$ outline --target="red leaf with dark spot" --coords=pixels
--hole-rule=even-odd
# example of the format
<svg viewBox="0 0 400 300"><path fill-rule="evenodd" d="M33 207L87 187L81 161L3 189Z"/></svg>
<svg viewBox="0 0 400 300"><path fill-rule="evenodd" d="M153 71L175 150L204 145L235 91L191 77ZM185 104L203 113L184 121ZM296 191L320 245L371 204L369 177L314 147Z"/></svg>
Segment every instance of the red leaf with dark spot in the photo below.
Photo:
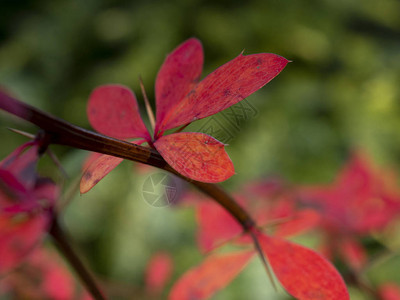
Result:
<svg viewBox="0 0 400 300"><path fill-rule="evenodd" d="M88 168L84 172L80 184L80 191L82 194L87 192L91 189L103 178L124 160L118 157L115 157L107 155L102 155L90 164Z"/></svg>
<svg viewBox="0 0 400 300"><path fill-rule="evenodd" d="M87 109L88 118L93 128L97 131L101 133L112 137L121 139L142 137L149 141L151 138L141 118L136 98L133 92L127 87L120 85L105 85L96 88L90 96Z"/></svg>
<svg viewBox="0 0 400 300"><path fill-rule="evenodd" d="M194 180L213 183L223 181L234 175L234 168L232 162L224 149L224 145L212 137L202 133L182 132L184 133L177 133L164 136L157 140L154 145L166 161L177 171L181 174Z"/></svg>
<svg viewBox="0 0 400 300"><path fill-rule="evenodd" d="M270 237L260 233L256 233L262 249L267 257L276 276L288 293L297 299L304 300L345 300L349 299L347 288L341 276L331 263L325 259L319 254L302 246L294 244L276 237Z"/></svg>
<svg viewBox="0 0 400 300"><path fill-rule="evenodd" d="M175 284L170 292L169 299L174 300L195 300L206 299L212 296L216 292L228 285L241 271L248 263L254 254L254 251L244 251L235 253L211 255L207 258L199 265L191 269L182 276Z"/></svg>

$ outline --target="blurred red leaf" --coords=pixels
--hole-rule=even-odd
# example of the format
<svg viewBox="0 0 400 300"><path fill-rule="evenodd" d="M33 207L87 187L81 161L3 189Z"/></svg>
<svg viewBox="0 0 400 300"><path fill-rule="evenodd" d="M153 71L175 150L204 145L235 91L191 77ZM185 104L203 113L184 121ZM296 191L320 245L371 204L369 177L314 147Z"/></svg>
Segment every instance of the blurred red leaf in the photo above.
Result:
<svg viewBox="0 0 400 300"><path fill-rule="evenodd" d="M338 242L337 247L341 254L346 264L356 271L360 271L365 265L367 261L367 255L366 251L360 243L353 239L349 238L344 238Z"/></svg>
<svg viewBox="0 0 400 300"><path fill-rule="evenodd" d="M304 209L300 210L297 207L292 195L287 194L285 186L280 181L279 185L275 180L265 180L244 187L240 193L235 194L236 201L250 213L258 226L266 226L270 225L276 227L274 235L285 236L299 234L312 229L320 224L320 215L312 209ZM201 251L206 252L211 250L227 241L234 239L234 243L241 244L245 243L248 244L253 242L248 235L240 235L243 231L239 223L224 209L216 203L201 195L192 193L187 195L185 203L195 206L198 228L198 233L197 238L199 247Z"/></svg>
<svg viewBox="0 0 400 300"><path fill-rule="evenodd" d="M331 263L315 252L302 246L294 244L276 237L270 237L260 233L256 233L263 251L268 258L274 272L281 283L288 293L297 299L312 300L317 300L321 299L328 300L345 300L349 298L346 286L341 276Z"/></svg>
<svg viewBox="0 0 400 300"><path fill-rule="evenodd" d="M77 288L76 282L73 276L57 254L49 249L38 247L32 253L21 267L5 276L2 280L3 284L2 293L12 295L14 299L22 299L39 300L43 299L62 300L88 300L93 298L87 292Z"/></svg>
<svg viewBox="0 0 400 300"><path fill-rule="evenodd" d="M91 124L94 129L103 134L122 139L142 137L149 141L151 139L146 127L141 118L136 98L133 92L127 87L120 85L104 85L96 88L90 96L87 111L88 117Z"/></svg>
<svg viewBox="0 0 400 300"><path fill-rule="evenodd" d="M393 185L393 174L387 177L388 172L385 170L380 170L375 167L367 156L357 151L351 159L338 175L336 181L331 185L326 186L304 187L302 190L302 201L307 204L315 207L323 216L324 226L327 231L343 234L347 234L351 233L359 235L366 234L374 230L378 230L382 229L396 216L400 215L400 193Z"/></svg>
<svg viewBox="0 0 400 300"><path fill-rule="evenodd" d="M147 266L146 271L146 288L149 293L157 295L161 293L172 274L173 264L172 260L169 254L163 252L159 252L152 256Z"/></svg>
<svg viewBox="0 0 400 300"><path fill-rule="evenodd" d="M277 228L274 233L275 236L286 237L292 236L314 228L320 224L321 216L315 211L311 209L306 209L294 213L292 217L287 221L277 226Z"/></svg>
<svg viewBox="0 0 400 300"><path fill-rule="evenodd" d="M49 218L44 215L38 215L34 217L25 216L25 219L19 220L13 217L15 215L8 216L3 213L0 217L0 275L10 271L10 270L18 265L39 243L49 223Z"/></svg>
<svg viewBox="0 0 400 300"><path fill-rule="evenodd" d="M19 264L31 251L39 242L45 232L47 231L50 220L52 216L50 208L54 205L55 201L58 196L59 190L51 180L38 177L35 168L38 157L38 145L30 142L16 149L15 151L0 163L0 273L8 272L12 268ZM24 151L27 146L33 146L29 149Z"/></svg>
<svg viewBox="0 0 400 300"><path fill-rule="evenodd" d="M226 254L218 254L209 256L199 265L186 272L175 284L170 292L169 299L173 300L198 299L205 299L212 296L214 293L228 285L240 272L247 264L254 255L254 251L243 251L239 252Z"/></svg>
<svg viewBox="0 0 400 300"><path fill-rule="evenodd" d="M35 172L38 155L38 145L32 142L29 142L22 145L16 149L8 156L0 162L0 167L2 170L6 170L12 173L23 186L27 189L32 188L34 184L37 177ZM25 149L29 147L29 149Z"/></svg>
<svg viewBox="0 0 400 300"><path fill-rule="evenodd" d="M204 201L199 203L196 212L198 227L198 233L197 237L199 246L202 251L206 252L211 250L223 243L242 233L243 230L239 223L223 208L215 203L210 201Z"/></svg>
<svg viewBox="0 0 400 300"><path fill-rule="evenodd" d="M400 300L400 288L397 284L393 283L386 283L379 288L379 292L380 298L382 300Z"/></svg>
<svg viewBox="0 0 400 300"><path fill-rule="evenodd" d="M190 178L198 181L214 183L226 180L234 174L234 168L232 162L224 149L224 145L212 137L202 133L182 132L184 133L176 133L161 137L154 144L156 148L168 163L176 170L183 175Z"/></svg>

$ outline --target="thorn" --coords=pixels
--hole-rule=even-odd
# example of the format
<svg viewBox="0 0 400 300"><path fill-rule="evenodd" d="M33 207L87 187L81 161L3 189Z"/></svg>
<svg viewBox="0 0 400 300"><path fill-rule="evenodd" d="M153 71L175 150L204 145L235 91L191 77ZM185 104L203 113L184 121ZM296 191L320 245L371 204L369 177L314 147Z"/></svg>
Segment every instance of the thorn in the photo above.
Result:
<svg viewBox="0 0 400 300"><path fill-rule="evenodd" d="M189 124L190 124L192 123L188 123L184 125L175 131L174 133L178 133L185 129Z"/></svg>
<svg viewBox="0 0 400 300"><path fill-rule="evenodd" d="M35 139L35 135L32 134L27 132L12 128L8 127L6 128L12 132L16 133L29 138L31 139Z"/></svg>
<svg viewBox="0 0 400 300"><path fill-rule="evenodd" d="M63 194L60 198L57 207L56 205L56 210L59 212L65 211L63 210L66 208L76 195L79 190L80 183L81 179L81 177L79 177L74 179L70 185L66 188ZM82 196L81 192L79 196Z"/></svg>
<svg viewBox="0 0 400 300"><path fill-rule="evenodd" d="M275 291L275 292L279 292L278 291L275 281L274 281L271 269L266 259L258 240L255 234L251 229L249 232L253 240L256 250L257 251L266 270L268 276Z"/></svg>
<svg viewBox="0 0 400 300"><path fill-rule="evenodd" d="M268 221L268 223L262 226L263 229L275 226L277 226L288 223L289 222L300 218L297 216L287 216L289 217L285 217L274 219L270 221Z"/></svg>
<svg viewBox="0 0 400 300"><path fill-rule="evenodd" d="M217 250L230 243L233 243L238 239L244 235L244 232L240 233L231 238L224 241L220 242L215 245L210 249L205 251L204 252L205 255L209 255L217 251Z"/></svg>
<svg viewBox="0 0 400 300"><path fill-rule="evenodd" d="M69 178L66 171L65 170L62 166L60 162L56 156L50 149L46 149L46 151L45 151L53 161L55 164L59 169L64 177L67 179ZM35 139L36 137L36 136L30 133L16 129L8 127L6 128L12 132L16 133L31 139Z"/></svg>
<svg viewBox="0 0 400 300"><path fill-rule="evenodd" d="M49 149L47 149L46 153L48 154L51 159L58 168L62 174L67 180L69 177L67 173L63 167L62 166L56 155Z"/></svg>
<svg viewBox="0 0 400 300"><path fill-rule="evenodd" d="M153 131L154 133L155 127L155 119L154 114L150 105L143 83L142 79L139 75L139 80L141 89L145 103L146 109L150 122Z"/></svg>

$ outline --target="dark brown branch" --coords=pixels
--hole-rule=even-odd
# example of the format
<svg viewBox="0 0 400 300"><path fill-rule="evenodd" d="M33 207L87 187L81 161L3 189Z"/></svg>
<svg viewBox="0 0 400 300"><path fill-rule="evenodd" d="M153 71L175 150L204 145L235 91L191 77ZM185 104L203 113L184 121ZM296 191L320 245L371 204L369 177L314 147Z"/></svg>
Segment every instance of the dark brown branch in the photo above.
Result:
<svg viewBox="0 0 400 300"><path fill-rule="evenodd" d="M64 145L85 150L97 152L123 158L129 160L146 164L166 170L180 177L196 186L201 191L211 197L227 210L242 226L246 232L254 226L254 222L250 216L223 188L218 185L194 181L179 174L171 167L167 163L157 151L127 142L102 135L79 127L53 116L0 92L0 108L36 125L46 132L49 137L51 143Z"/></svg>

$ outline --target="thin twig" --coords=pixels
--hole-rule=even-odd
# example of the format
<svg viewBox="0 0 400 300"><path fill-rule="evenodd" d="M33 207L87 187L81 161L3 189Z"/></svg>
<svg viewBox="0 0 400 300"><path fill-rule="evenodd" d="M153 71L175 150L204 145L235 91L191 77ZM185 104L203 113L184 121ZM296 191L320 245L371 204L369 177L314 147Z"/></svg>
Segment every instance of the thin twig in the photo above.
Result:
<svg viewBox="0 0 400 300"><path fill-rule="evenodd" d="M70 242L67 238L64 232L57 222L55 217L49 232L55 241L57 246L62 253L71 265L86 287L89 293L97 300L104 300L106 299L95 281L95 280L78 256L71 247Z"/></svg>

